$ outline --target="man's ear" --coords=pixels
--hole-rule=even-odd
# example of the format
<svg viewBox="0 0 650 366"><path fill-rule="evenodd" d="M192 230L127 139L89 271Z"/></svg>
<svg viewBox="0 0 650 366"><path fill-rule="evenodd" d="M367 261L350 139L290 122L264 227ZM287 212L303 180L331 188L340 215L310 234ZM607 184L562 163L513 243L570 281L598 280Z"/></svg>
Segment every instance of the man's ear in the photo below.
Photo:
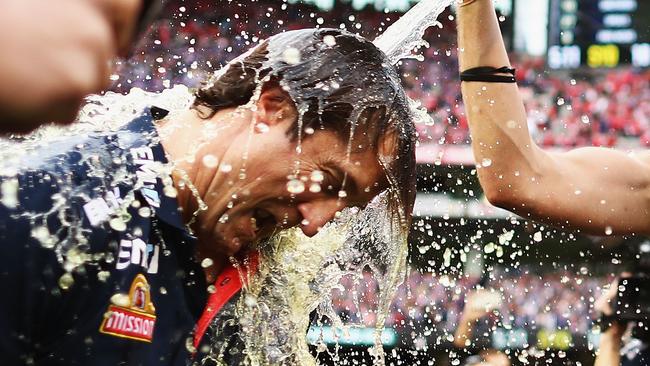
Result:
<svg viewBox="0 0 650 366"><path fill-rule="evenodd" d="M285 91L277 84L264 87L256 104L256 117L258 123L264 123L270 126L276 125L289 120L293 121L297 116L297 112L294 104L289 94Z"/></svg>

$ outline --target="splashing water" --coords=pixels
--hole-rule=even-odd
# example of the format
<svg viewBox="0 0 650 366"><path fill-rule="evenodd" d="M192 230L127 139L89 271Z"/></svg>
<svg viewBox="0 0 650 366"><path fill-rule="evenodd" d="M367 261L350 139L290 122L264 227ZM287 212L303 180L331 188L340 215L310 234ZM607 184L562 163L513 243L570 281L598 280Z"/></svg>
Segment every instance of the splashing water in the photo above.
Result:
<svg viewBox="0 0 650 366"><path fill-rule="evenodd" d="M313 365L317 363L309 353L305 335L309 324L309 314L315 310L337 327L343 327L342 322L332 309L331 292L345 275L360 276L364 269L370 268L379 283L380 298L377 308L375 346L371 349L375 365L384 365L384 355L380 340L382 328L393 296L405 273L408 229L387 208L392 197L386 192L362 210L346 209L335 222L328 225L315 238L307 238L296 230L281 233L262 248L259 274L250 280L233 312L241 328L240 336L245 343L242 350L231 349L227 352L242 352L248 365ZM144 108L154 104L171 111L170 116L187 109L193 98L187 87L177 86L158 95L133 88L127 96L111 93L101 96L92 96L80 113L77 123L68 127L46 126L19 141L0 140L0 175L7 177L14 176L25 161L49 145L73 136L83 136L95 132L112 132L139 115ZM71 222L62 223L71 233L64 242L55 240L59 233L43 230L46 217L64 211L68 200L84 195L85 188L69 183L71 189L54 198L53 211L31 219L34 229L33 236L57 253L68 272L60 278L60 286L65 289L73 285L70 273L85 263L112 259L86 255L84 233ZM422 1L374 42L388 57L383 63L384 68L410 56L412 48L426 44L421 39L425 29L434 24L436 18L452 1ZM328 113L338 112L339 101L326 99L328 89L338 89L343 80L336 76L318 85L298 84L294 81L307 72L317 76L322 64L313 64L302 68L284 69L283 84L297 105L300 123L298 141L302 141L302 130L323 128L316 123L306 124L302 117L308 113L317 114L321 122ZM359 99L347 102L367 108L386 107L385 100L393 102L402 97L397 92L383 89L370 81L366 93ZM277 55L270 51L269 61L288 58L290 66L303 65L309 58L294 52ZM11 206L15 188L9 179L2 188L3 203ZM357 135L366 133L354 123L350 126L348 157L353 153L352 145ZM327 33L318 47L331 47L344 40ZM80 160L91 164L96 174L102 175L102 165L90 156L82 156ZM406 98L413 119L423 119L422 109ZM388 72L386 76L374 75L385 83L400 83L396 72ZM118 231L125 223L114 217L109 225ZM212 355L219 355L225 345L214 342ZM360 112L354 110L348 119L355 121L361 119ZM159 167L161 175L168 176L172 166ZM261 76L258 68L255 80L269 80L269 75ZM133 197L125 197L122 206L126 207L133 202ZM245 106L250 106L259 94L261 84L257 91ZM126 170L114 176L130 179ZM120 182L106 182L110 186L115 186ZM318 101L315 107L308 103ZM52 149L66 150L59 146Z"/></svg>
<svg viewBox="0 0 650 366"><path fill-rule="evenodd" d="M101 141L104 136L109 136L142 113L145 108L154 105L166 108L172 113L178 113L187 108L191 101L191 94L185 86L178 86L160 93L149 93L137 88L132 89L128 95L109 92L102 96L94 95L87 98L87 103L80 112L75 123L65 127L53 125L46 125L25 136L10 139L4 138L0 139L0 174L3 178L1 203L8 207L18 203L18 181L15 177L21 169L35 166L57 164L61 158L60 154L68 150L76 144ZM29 220L32 228L32 236L44 248L53 250L66 272L59 280L59 284L62 289L70 288L73 280L71 274L86 264L115 261L112 253L88 254L89 244L87 238L88 233L78 218L67 215L69 202L82 200L87 202L90 182L74 182L74 175L68 172L61 174L60 178L63 189L52 196L52 208L46 212L23 212L21 215ZM89 170L88 176L103 178L107 187L115 187L122 183L133 183L137 190L143 184L122 166L123 156L115 156L112 162L103 161L93 154L92 150L78 149L79 164L85 164ZM127 208L136 200L132 193L124 197L118 207L112 207L111 214L105 217L113 231L122 231L126 229L126 223L129 219L123 215ZM60 227L55 231L49 232L47 223L54 216L62 220ZM168 177L172 167L168 163L164 166L156 166L156 172L161 177ZM155 143L158 137L147 135L142 137ZM168 188L172 188L171 180L163 180ZM109 175L104 172L111 169L116 170L114 174Z"/></svg>
<svg viewBox="0 0 650 366"><path fill-rule="evenodd" d="M379 342L386 314L394 293L404 277L407 243L405 233L400 227L399 221L387 215L387 194L381 194L363 210L352 208L344 210L337 220L327 225L313 238L306 237L297 229L282 232L261 248L260 268L244 288L243 293L233 311L239 324L239 333L235 336L243 341L243 349L234 348L235 342L223 342L224 334L213 334L212 348L202 363L209 361L219 364L220 356L229 351L229 357L237 358L237 364L248 365L317 365L309 351L305 336L310 320L310 313L316 310L320 321L324 320L343 330L343 323L333 309L331 294L342 278L349 275L361 278L363 270L369 268L379 283L379 299L376 324L375 339ZM384 354L381 346L376 346L371 349L376 365L384 365ZM233 356L233 348L237 352L239 357ZM242 273L242 277L248 278L248 273Z"/></svg>
<svg viewBox="0 0 650 366"><path fill-rule="evenodd" d="M396 64L402 59L411 58L415 58L422 61L424 57L412 55L412 51L417 48L424 47L428 47L428 43L422 38L427 28L440 24L437 20L438 16L449 6L453 4L456 0L423 0L418 3L394 23L382 34L376 38L373 42L376 46L386 54L391 63Z"/></svg>
<svg viewBox="0 0 650 366"><path fill-rule="evenodd" d="M413 50L422 47L429 47L428 43L423 39L424 33L430 26L441 26L437 19L440 14L449 6L453 4L456 0L423 0L418 3L389 27L386 31L376 38L373 42L378 48L384 52L392 64L397 64L400 60L412 58L421 61L425 60L423 56L413 54ZM420 102L407 97L414 120L416 124L434 125L434 121L426 109L422 106Z"/></svg>
<svg viewBox="0 0 650 366"><path fill-rule="evenodd" d="M260 269L252 278L242 272L242 277L251 278L244 288L236 306L223 310L233 313L238 330L234 337L225 329L234 324L218 324L221 318L217 317L211 336L212 343L206 357L198 363L235 364L222 361L226 351L239 365L317 365L309 351L305 336L310 323L309 314L313 311L339 329L346 328L332 307L332 291L344 276L362 277L362 270L370 268L379 286L379 299L375 324L375 345L369 350L373 357L373 365L385 365L381 334L395 291L405 278L408 230L388 212L388 194L384 193L364 209L346 209L334 223L330 223L315 237L307 238L297 230L285 231L277 236L261 249ZM415 47L427 45L421 38L427 28L437 23L436 18L454 0L438 1L422 1L407 13L373 43L386 54L391 65L402 59L412 57L411 52ZM317 112L322 114L327 102L319 91L330 87L324 83L317 84L316 92L303 90L303 85L285 81L282 85L296 101L300 124L298 142L302 141L303 117L310 107L305 101L318 100ZM430 121L428 113L416 102L407 98L411 119L421 122ZM359 99L359 104L369 106L377 105L377 97L368 92L367 97ZM289 64L301 66L302 58L292 50ZM288 58L286 52L275 54L268 55L270 60ZM289 189L304 191L304 186L289 181ZM326 35L322 42L327 46L336 41L332 35ZM307 65L301 72L312 70L318 65ZM349 146L351 146L355 124L351 126ZM352 113L351 121L358 119L358 114ZM240 339L243 344L241 349L235 346ZM318 346L318 353L328 349Z"/></svg>

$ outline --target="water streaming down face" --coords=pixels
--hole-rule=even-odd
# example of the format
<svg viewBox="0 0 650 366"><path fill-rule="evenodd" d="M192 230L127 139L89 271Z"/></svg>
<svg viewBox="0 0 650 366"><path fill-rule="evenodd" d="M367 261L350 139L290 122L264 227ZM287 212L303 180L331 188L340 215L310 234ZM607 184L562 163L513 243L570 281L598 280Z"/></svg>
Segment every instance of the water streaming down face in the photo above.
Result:
<svg viewBox="0 0 650 366"><path fill-rule="evenodd" d="M406 238L400 222L386 210L389 197L384 192L363 209L355 208L344 209L335 221L328 224L319 234L312 238L305 237L299 230L291 230L280 233L260 248L260 263L257 273L251 276L245 264L239 266L242 278L249 278L236 305L223 311L233 313L236 321L235 334L232 334L233 324L218 323L224 318L217 318L213 331L209 335L212 339L211 348L204 359L197 361L201 364L284 365L315 365L316 361L310 353L305 335L310 322L310 313L316 310L318 322L330 324L339 329L347 328L332 307L332 291L344 276L360 277L364 270L370 269L379 284L379 302L377 306L377 343L386 312L396 288L405 276ZM383 364L383 350L378 342L371 350L375 358L375 364ZM319 344L318 353L327 350L324 344Z"/></svg>
<svg viewBox="0 0 650 366"><path fill-rule="evenodd" d="M362 276L363 269L370 269L379 284L379 300L376 319L375 346L370 349L376 365L384 365L384 356L380 338L381 330L395 291L404 278L407 249L408 228L405 224L404 211L397 217L386 210L392 200L401 198L393 194L404 189L390 172L391 162L387 166L392 192L384 193L363 209L345 209L335 222L328 224L316 237L308 238L296 231L281 233L262 246L259 272L250 280L236 306L225 310L234 313L238 327L236 335L226 334L231 324L215 324L211 348L201 363L261 365L312 365L317 363L309 352L305 337L312 311L317 310L320 319L324 318L335 327L344 328L342 321L332 309L331 293L345 275ZM280 83L296 102L299 118L297 128L299 145L306 127L314 128L314 121L322 121L325 111L340 110L352 106L346 122L350 123L349 138L352 142L360 114L367 108L387 107L386 100L396 99L398 116L412 120L430 118L403 94L397 76L392 68L395 63L410 53L416 39L400 40L394 34L410 34L404 28L417 28L416 37L420 37L427 27L434 24L436 18L450 2L423 1L431 15L414 19L415 12L405 14L406 21L387 31L388 37L378 38L377 45L391 45L390 58L379 52L374 52L383 60L381 73L373 75L371 67L368 88L355 90L359 97L349 101L350 95L331 95L329 91L340 87L340 74L328 64L326 59L314 59L312 52L337 44L338 30L324 30L321 34L305 31L301 34L289 32L270 39L267 65L275 72L262 71L262 77L268 80L281 75ZM345 68L352 67L353 73L367 72L361 57L343 64ZM316 34L323 41L306 50L300 43ZM371 83L378 77L389 82L389 88ZM401 138L410 138L409 131L397 130ZM316 113L318 118L309 118L305 124L307 113ZM322 344L317 347L319 353L328 349ZM245 265L241 271L249 278ZM368 78L363 73L355 77ZM353 41L346 47L355 46ZM356 37L355 41L364 42Z"/></svg>
<svg viewBox="0 0 650 366"><path fill-rule="evenodd" d="M338 30L324 29L289 32L269 39L267 59L255 73L256 81L278 81L295 101L299 116L294 134L298 142L298 150L307 130L317 130L342 120L344 134L348 139L349 155L358 149L376 148L380 135L394 138L394 150L379 157L386 170L391 186L388 192L361 211L347 210L320 234L310 239L294 231L281 233L262 248L262 262L259 276L253 279L236 309L245 346L244 352L249 364L307 364L315 362L308 353L304 336L311 311L317 308L336 325L341 324L329 305L331 290L345 274L358 274L365 268L370 267L379 280L381 296L378 313L377 327L381 327L395 288L403 279L406 254L406 231L414 193L410 183L414 178L414 168L408 160L396 158L414 152L413 114L393 66L394 62L363 38ZM170 99L175 103L161 103L161 99L134 89L127 98L111 94L93 99L81 114L80 123L66 129L45 127L21 142L22 158L15 155L15 142L3 141L0 154L10 158L3 160L2 174L8 176L38 147L58 141L61 137L79 135L97 131L112 131L138 114L144 106L155 104L174 110L182 110L190 103L189 95L185 89ZM54 247L70 272L85 263L104 259L84 255L84 233L78 232ZM64 211L63 202L79 195L74 189L57 198L62 202L53 209ZM47 247L56 234L36 230L35 234ZM83 154L80 159L96 167L97 174L101 176L102 164ZM3 203L11 204L12 186L3 187ZM380 345L375 350L377 365L382 363L383 352ZM255 89L248 98L253 102L263 83L256 83ZM160 174L167 176L171 166L160 168ZM118 219L110 225L118 231L120 224ZM34 227L38 228L40 218L34 217ZM75 232L74 222L65 228ZM107 182L107 186L115 186L118 182ZM133 201L126 198L123 204L128 205ZM71 285L62 281L62 287ZM363 146L357 145L359 137Z"/></svg>

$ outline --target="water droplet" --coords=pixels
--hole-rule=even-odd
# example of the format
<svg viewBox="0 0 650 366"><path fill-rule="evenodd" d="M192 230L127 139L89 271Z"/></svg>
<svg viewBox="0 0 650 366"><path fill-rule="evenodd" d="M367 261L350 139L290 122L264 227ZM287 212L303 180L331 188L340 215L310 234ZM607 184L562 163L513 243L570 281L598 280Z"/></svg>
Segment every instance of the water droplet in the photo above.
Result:
<svg viewBox="0 0 650 366"><path fill-rule="evenodd" d="M288 64L290 65L294 65L300 63L301 55L300 56L300 52L297 48L290 47L285 50L282 55L282 59Z"/></svg>
<svg viewBox="0 0 650 366"><path fill-rule="evenodd" d="M212 259L210 258L206 258L202 260L201 265L202 268L207 268L213 265L214 263Z"/></svg>
<svg viewBox="0 0 650 366"><path fill-rule="evenodd" d="M146 218L150 217L151 215L151 209L148 207L140 207L142 208L138 209L138 213L141 217Z"/></svg>
<svg viewBox="0 0 650 366"><path fill-rule="evenodd" d="M61 289L66 290L70 288L74 283L74 279L71 273L65 273L59 278L58 282L59 286Z"/></svg>
<svg viewBox="0 0 650 366"><path fill-rule="evenodd" d="M125 231L127 226L123 219L119 217L115 217L109 221L109 226L114 230L120 232Z"/></svg>
<svg viewBox="0 0 650 366"><path fill-rule="evenodd" d="M610 235L612 235L613 231L612 227L611 226L607 226L605 229L605 234L609 236Z"/></svg>
<svg viewBox="0 0 650 366"><path fill-rule="evenodd" d="M317 193L321 192L321 185L317 183L312 183L309 188L309 191L313 193Z"/></svg>
<svg viewBox="0 0 650 366"><path fill-rule="evenodd" d="M541 242L542 240L542 233L538 231L536 232L535 232L533 236L533 240L536 242Z"/></svg>
<svg viewBox="0 0 650 366"><path fill-rule="evenodd" d="M483 160L482 158L481 165L483 167L488 167L492 165L492 160L488 158L484 158Z"/></svg>
<svg viewBox="0 0 650 366"><path fill-rule="evenodd" d="M255 125L255 131L259 133L267 133L270 129L268 124L260 122L256 124Z"/></svg>
<svg viewBox="0 0 650 366"><path fill-rule="evenodd" d="M297 179L292 179L288 181L287 186L287 191L293 194L298 194L304 192L305 188L305 186L303 182Z"/></svg>
<svg viewBox="0 0 650 366"><path fill-rule="evenodd" d="M97 276L98 280L102 282L106 282L106 281L110 276L110 272L108 271L99 271L97 274Z"/></svg>
<svg viewBox="0 0 650 366"><path fill-rule="evenodd" d="M231 165L227 163L222 163L220 167L220 171L225 172L223 173L228 173L232 171L232 165Z"/></svg>
<svg viewBox="0 0 650 366"><path fill-rule="evenodd" d="M191 353L189 354L194 354L196 351L196 347L194 347L193 342L193 338L189 337L191 338L187 338L185 344L186 349Z"/></svg>
<svg viewBox="0 0 650 366"><path fill-rule="evenodd" d="M161 286L159 290L160 293L164 295L167 294L167 289L163 286Z"/></svg>
<svg viewBox="0 0 650 366"><path fill-rule="evenodd" d="M207 154L202 158L202 162L205 167L210 168L216 168L218 165L218 158L215 156L211 154Z"/></svg>
<svg viewBox="0 0 650 366"><path fill-rule="evenodd" d="M561 97L557 99L557 105L560 106L564 105L565 103L565 99Z"/></svg>
<svg viewBox="0 0 650 366"><path fill-rule="evenodd" d="M53 248L56 242L51 236L49 229L45 226L37 226L32 229L31 234L34 238L40 242L43 247L48 249Z"/></svg>
<svg viewBox="0 0 650 366"><path fill-rule="evenodd" d="M163 194L168 197L173 198L177 197L178 192L177 192L176 188L170 185L163 187Z"/></svg>
<svg viewBox="0 0 650 366"><path fill-rule="evenodd" d="M582 115L581 118L581 122L585 124L589 124L590 123L590 119L589 116L585 115Z"/></svg>
<svg viewBox="0 0 650 366"><path fill-rule="evenodd" d="M347 197L347 192L343 190L340 190L338 193L338 197L340 198L344 198Z"/></svg>
<svg viewBox="0 0 650 366"><path fill-rule="evenodd" d="M248 307L253 307L257 305L257 300L254 296L250 295L247 295L244 300L245 305Z"/></svg>
<svg viewBox="0 0 650 366"><path fill-rule="evenodd" d="M212 285L209 285L207 288L207 292L211 294L216 292L216 286Z"/></svg>
<svg viewBox="0 0 650 366"><path fill-rule="evenodd" d="M0 192L2 196L0 200L2 204L9 208L16 208L18 204L18 193L19 183L16 178L11 178L13 179L8 179L4 181L0 184Z"/></svg>
<svg viewBox="0 0 650 366"><path fill-rule="evenodd" d="M320 183L321 182L324 180L324 174L323 172L319 170L314 170L310 175L310 179L311 181Z"/></svg>
<svg viewBox="0 0 650 366"><path fill-rule="evenodd" d="M113 295L112 295L110 299L111 303L117 306L126 307L130 306L130 300L128 294L122 293L117 293Z"/></svg>
<svg viewBox="0 0 650 366"><path fill-rule="evenodd" d="M334 36L330 35L325 35L327 36L323 37L323 41L326 45L331 47L332 46L336 45L336 40Z"/></svg>

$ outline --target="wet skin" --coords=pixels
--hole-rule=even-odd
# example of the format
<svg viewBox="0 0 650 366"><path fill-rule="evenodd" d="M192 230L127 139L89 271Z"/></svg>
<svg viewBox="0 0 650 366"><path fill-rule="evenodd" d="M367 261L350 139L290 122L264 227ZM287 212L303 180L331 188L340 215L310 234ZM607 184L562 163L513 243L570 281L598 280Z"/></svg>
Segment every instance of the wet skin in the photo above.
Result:
<svg viewBox="0 0 650 366"><path fill-rule="evenodd" d="M178 199L186 221L190 220L197 207L197 200L188 189L180 185L181 171L185 171L209 208L199 213L192 227L199 240L199 258L212 258L217 263L215 270L230 256L281 229L299 226L305 235L313 236L344 207L365 205L388 185L377 155L389 155L393 145L387 141L377 149L369 148L362 133L352 140L353 150L348 154L349 142L332 131L318 130L310 134L303 134L301 142L286 133L293 127L297 116L293 103L283 91L274 88L264 91L253 108L227 109L220 111L207 122L194 109L163 124L159 129L163 145L172 160L178 168L173 175L178 191ZM202 131L210 121L220 128L218 133L206 141ZM207 166L203 163L206 156L217 158L219 165ZM304 190L287 188L290 181L304 183Z"/></svg>

